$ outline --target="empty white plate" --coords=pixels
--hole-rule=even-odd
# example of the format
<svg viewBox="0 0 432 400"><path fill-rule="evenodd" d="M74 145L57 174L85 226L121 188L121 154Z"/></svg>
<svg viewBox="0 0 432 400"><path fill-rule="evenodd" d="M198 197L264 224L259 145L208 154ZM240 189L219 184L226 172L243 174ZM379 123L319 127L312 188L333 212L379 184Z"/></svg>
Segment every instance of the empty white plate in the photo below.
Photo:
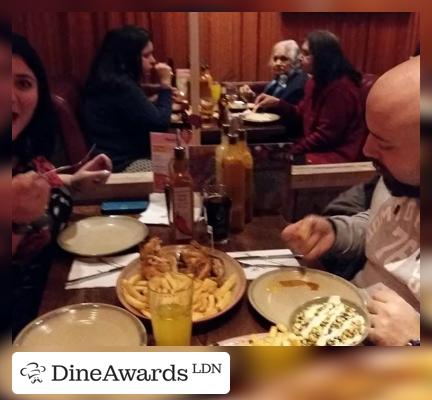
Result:
<svg viewBox="0 0 432 400"><path fill-rule="evenodd" d="M109 255L124 251L142 242L148 235L149 231L147 226L134 218L125 216L95 216L72 223L64 230L60 234L58 238L58 244L66 251L82 256L93 257Z"/></svg>

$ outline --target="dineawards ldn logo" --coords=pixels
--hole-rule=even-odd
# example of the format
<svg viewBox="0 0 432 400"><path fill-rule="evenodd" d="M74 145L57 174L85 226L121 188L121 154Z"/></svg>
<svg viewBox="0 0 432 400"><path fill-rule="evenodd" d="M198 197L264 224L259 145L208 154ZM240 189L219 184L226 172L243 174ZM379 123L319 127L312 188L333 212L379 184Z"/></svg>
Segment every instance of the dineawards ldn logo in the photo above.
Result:
<svg viewBox="0 0 432 400"><path fill-rule="evenodd" d="M35 362L29 362L25 367L20 370L20 374L23 376L29 377L28 378L32 384L38 383L42 383L43 381L42 376L45 371L46 373L46 367L42 366Z"/></svg>
<svg viewBox="0 0 432 400"><path fill-rule="evenodd" d="M193 352L174 352L162 351L159 352L15 352L12 357L12 389L15 394L166 394L227 394L230 390L230 356L227 352L219 351Z"/></svg>

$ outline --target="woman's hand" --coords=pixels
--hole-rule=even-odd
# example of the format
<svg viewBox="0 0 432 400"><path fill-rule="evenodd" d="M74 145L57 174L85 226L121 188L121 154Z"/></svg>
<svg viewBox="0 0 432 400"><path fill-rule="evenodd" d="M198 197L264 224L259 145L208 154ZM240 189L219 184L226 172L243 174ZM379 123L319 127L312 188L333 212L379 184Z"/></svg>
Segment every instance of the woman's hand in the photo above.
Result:
<svg viewBox="0 0 432 400"><path fill-rule="evenodd" d="M90 191L95 187L104 184L108 179L111 173L112 169L112 163L109 157L104 154L100 154L88 162L75 173L71 176L70 180L70 184L71 188L77 191L81 192Z"/></svg>
<svg viewBox="0 0 432 400"><path fill-rule="evenodd" d="M261 93L255 100L255 105L254 109L256 110L259 108L267 108L277 106L280 100L280 99L277 98L266 94L265 93Z"/></svg>
<svg viewBox="0 0 432 400"><path fill-rule="evenodd" d="M382 284L377 288L371 293L371 298L368 303L368 309L371 315L371 326L369 338L372 342L378 345L389 346L404 346L411 340L420 339L420 315L408 303L395 292Z"/></svg>
<svg viewBox="0 0 432 400"><path fill-rule="evenodd" d="M41 218L44 214L49 202L51 189L46 179L40 175L32 171L23 174L19 174L12 178L12 194L13 198L12 205L12 221L18 224L29 224Z"/></svg>
<svg viewBox="0 0 432 400"><path fill-rule="evenodd" d="M164 63L157 63L154 67L159 77L161 84L163 84L167 86L171 86L171 79L173 75L173 72L171 68L168 64Z"/></svg>

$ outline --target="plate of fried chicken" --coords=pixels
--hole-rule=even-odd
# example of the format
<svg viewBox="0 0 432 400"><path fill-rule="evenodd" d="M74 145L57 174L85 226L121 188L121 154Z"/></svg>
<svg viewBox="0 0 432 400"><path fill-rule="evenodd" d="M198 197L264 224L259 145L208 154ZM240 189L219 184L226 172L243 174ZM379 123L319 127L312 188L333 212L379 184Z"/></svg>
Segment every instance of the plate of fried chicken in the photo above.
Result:
<svg viewBox="0 0 432 400"><path fill-rule="evenodd" d="M141 318L149 319L151 317L149 313L146 283L155 276L162 276L169 272L180 272L188 275L194 280L194 295L193 322L204 322L222 315L236 305L244 294L246 287L246 278L243 270L239 263L224 252L201 245L194 241L187 245L173 245L163 246L162 242L158 237L154 237L140 246L140 257L124 268L118 279L116 289L119 300L125 308ZM216 298L216 307L210 308L209 303L214 303L212 296ZM209 288L208 292L203 290L204 287ZM222 299L219 305L217 299Z"/></svg>

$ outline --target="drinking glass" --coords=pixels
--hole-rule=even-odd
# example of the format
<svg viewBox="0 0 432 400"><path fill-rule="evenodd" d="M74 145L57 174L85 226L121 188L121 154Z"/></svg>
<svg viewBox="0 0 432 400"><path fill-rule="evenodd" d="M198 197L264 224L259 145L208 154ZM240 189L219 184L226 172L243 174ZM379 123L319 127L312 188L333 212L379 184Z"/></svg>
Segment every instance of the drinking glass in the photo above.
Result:
<svg viewBox="0 0 432 400"><path fill-rule="evenodd" d="M191 342L192 324L192 307L193 281L189 276L179 273L170 273L174 286L167 287L167 281L159 276L153 277L149 282L149 301L152 327L156 345L161 346L189 346Z"/></svg>
<svg viewBox="0 0 432 400"><path fill-rule="evenodd" d="M228 237L230 229L230 217L231 205L232 203L226 191L226 186L222 184L217 184L213 185L204 186L203 193L205 211L207 226L211 228L214 243L220 244L224 244L228 242Z"/></svg>

